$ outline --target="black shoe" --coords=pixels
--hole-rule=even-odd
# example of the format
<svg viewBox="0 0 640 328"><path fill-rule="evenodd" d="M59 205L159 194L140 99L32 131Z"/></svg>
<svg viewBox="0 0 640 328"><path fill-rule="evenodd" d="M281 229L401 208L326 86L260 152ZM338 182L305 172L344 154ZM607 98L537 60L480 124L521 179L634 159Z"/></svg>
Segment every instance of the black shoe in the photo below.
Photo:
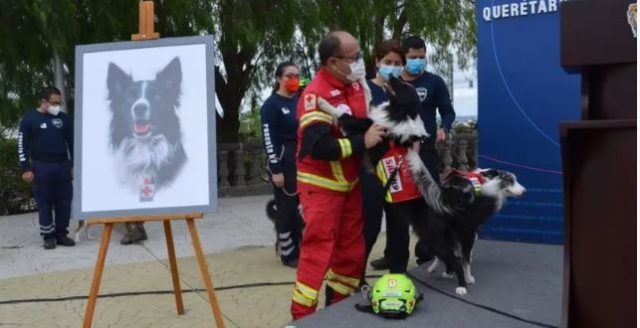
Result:
<svg viewBox="0 0 640 328"><path fill-rule="evenodd" d="M385 270L389 269L389 266L385 258L383 257L378 259L377 259L370 262L370 265L376 270Z"/></svg>
<svg viewBox="0 0 640 328"><path fill-rule="evenodd" d="M282 260L282 264L285 266L293 268L297 268L298 266L298 258L294 258L292 259L286 260Z"/></svg>
<svg viewBox="0 0 640 328"><path fill-rule="evenodd" d="M75 246L75 241L65 235L65 236L57 238L57 244L60 245L69 247L71 246Z"/></svg>
<svg viewBox="0 0 640 328"><path fill-rule="evenodd" d="M47 238L49 239L44 239L44 243L43 245L44 249L55 249L56 247L56 239L54 238Z"/></svg>

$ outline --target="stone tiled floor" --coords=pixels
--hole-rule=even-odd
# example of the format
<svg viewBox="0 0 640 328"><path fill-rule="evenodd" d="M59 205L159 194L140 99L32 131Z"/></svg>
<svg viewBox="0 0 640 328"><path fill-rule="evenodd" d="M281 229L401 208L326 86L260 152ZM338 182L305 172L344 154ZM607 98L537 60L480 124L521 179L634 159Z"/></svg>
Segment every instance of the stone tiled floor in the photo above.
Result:
<svg viewBox="0 0 640 328"><path fill-rule="evenodd" d="M290 321L289 308L295 270L280 265L272 245L275 240L272 225L264 216L264 206L269 196L256 196L220 199L219 212L197 222L214 284L227 327L282 327ZM84 241L75 247L44 252L37 235L36 214L0 218L0 327L80 327L84 313L99 242L101 227L93 227L94 240ZM120 233L114 233L107 256L107 262L99 294L130 293L142 292L138 295L98 298L93 327L213 327L213 319L205 292L188 292L183 294L186 314L180 317L176 314L173 293L149 294L144 292L170 291L172 287L161 223L147 224L150 240L141 245L119 246ZM184 223L176 222L174 226L182 290L204 288ZM381 254L385 239L382 235L371 258L376 258ZM264 283L284 283L273 285L258 285ZM45 301L31 302L35 299L49 299Z"/></svg>

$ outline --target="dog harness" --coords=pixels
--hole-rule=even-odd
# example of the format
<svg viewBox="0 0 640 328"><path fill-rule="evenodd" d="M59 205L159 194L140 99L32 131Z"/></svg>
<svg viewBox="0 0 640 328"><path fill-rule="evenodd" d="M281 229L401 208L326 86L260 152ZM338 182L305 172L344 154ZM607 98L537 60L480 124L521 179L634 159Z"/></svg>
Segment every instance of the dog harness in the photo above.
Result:
<svg viewBox="0 0 640 328"><path fill-rule="evenodd" d="M411 173L408 163L404 159L408 151L407 147L397 145L394 141L390 141L390 148L383 156L376 168L376 175L380 181L386 188L387 184L389 188L385 190L385 200L389 203L397 203L423 197Z"/></svg>
<svg viewBox="0 0 640 328"><path fill-rule="evenodd" d="M478 195L482 191L482 187L487 180L481 174L474 171L465 171L456 169L452 169L445 179L446 184L450 178L455 175L462 177L470 181L474 188L475 194Z"/></svg>

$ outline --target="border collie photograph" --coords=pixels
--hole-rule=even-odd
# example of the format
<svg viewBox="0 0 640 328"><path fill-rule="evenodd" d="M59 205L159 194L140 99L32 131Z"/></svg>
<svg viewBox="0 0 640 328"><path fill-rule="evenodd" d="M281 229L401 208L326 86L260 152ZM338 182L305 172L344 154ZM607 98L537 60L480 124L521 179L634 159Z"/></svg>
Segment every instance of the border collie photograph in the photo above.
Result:
<svg viewBox="0 0 640 328"><path fill-rule="evenodd" d="M115 63L109 63L107 81L109 108L112 114L109 126L109 145L115 159L116 173L120 185L139 193L140 201L152 201L155 193L172 184L188 160L182 144L181 122L175 110L180 107L182 72L180 59L176 56L164 68L160 70L152 80L136 81Z"/></svg>

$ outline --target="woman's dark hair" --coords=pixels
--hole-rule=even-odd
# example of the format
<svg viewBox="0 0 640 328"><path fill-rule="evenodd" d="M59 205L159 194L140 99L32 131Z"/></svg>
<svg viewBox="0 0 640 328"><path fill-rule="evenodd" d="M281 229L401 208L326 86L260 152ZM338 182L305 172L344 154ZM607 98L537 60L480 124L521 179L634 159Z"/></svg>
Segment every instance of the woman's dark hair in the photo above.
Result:
<svg viewBox="0 0 640 328"><path fill-rule="evenodd" d="M401 42L397 40L391 39L392 40L387 40L378 45L375 50L375 58L380 61L384 56L391 52L398 54L401 58L403 65L407 64L406 63L405 51L404 50Z"/></svg>
<svg viewBox="0 0 640 328"><path fill-rule="evenodd" d="M275 73L276 80L273 87L272 93L274 93L278 90L280 86L277 80L277 78L282 78L285 68L291 66L297 67L297 65L290 61L286 61L281 63L277 66Z"/></svg>

